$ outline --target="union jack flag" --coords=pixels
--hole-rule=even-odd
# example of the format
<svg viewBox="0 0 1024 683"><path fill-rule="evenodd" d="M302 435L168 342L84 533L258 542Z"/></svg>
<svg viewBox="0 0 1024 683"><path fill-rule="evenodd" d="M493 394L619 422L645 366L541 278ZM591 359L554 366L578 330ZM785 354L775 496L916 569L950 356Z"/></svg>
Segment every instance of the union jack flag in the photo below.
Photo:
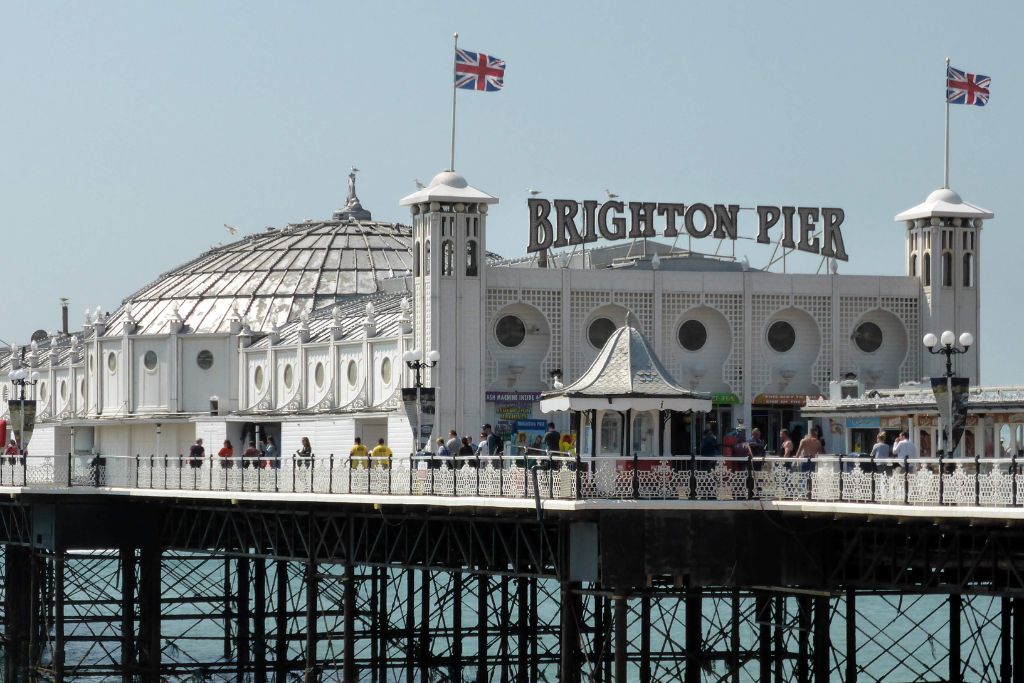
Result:
<svg viewBox="0 0 1024 683"><path fill-rule="evenodd" d="M988 103L991 78L987 76L967 73L947 65L947 103L983 106Z"/></svg>
<svg viewBox="0 0 1024 683"><path fill-rule="evenodd" d="M480 53L472 52L456 48L455 61L455 88L492 92L502 90L505 67L505 61Z"/></svg>

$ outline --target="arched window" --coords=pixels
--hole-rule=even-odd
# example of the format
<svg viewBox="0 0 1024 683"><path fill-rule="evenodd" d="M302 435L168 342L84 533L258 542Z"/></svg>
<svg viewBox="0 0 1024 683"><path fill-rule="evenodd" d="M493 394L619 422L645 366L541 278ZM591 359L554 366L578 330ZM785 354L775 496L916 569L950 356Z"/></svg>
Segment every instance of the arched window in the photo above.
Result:
<svg viewBox="0 0 1024 683"><path fill-rule="evenodd" d="M969 252L964 252L963 257L962 278L964 287L974 287L974 264L973 253Z"/></svg>
<svg viewBox="0 0 1024 683"><path fill-rule="evenodd" d="M656 427L655 419L650 411L642 411L635 414L631 430L632 444L632 448L631 453L648 454L655 453L657 444Z"/></svg>
<svg viewBox="0 0 1024 683"><path fill-rule="evenodd" d="M478 275L478 252L476 240L467 240L467 250L466 273L466 277L474 277Z"/></svg>
<svg viewBox="0 0 1024 683"><path fill-rule="evenodd" d="M602 454L606 454L621 455L622 428L623 422L621 414L614 411L605 411L600 419L600 450Z"/></svg>
<svg viewBox="0 0 1024 683"><path fill-rule="evenodd" d="M430 241L431 240L427 239L424 244L424 254L423 269L425 275L430 275L431 269Z"/></svg>
<svg viewBox="0 0 1024 683"><path fill-rule="evenodd" d="M949 287L953 286L953 264L952 253L948 251L944 251L942 254L942 285L945 287Z"/></svg>
<svg viewBox="0 0 1024 683"><path fill-rule="evenodd" d="M443 240L442 247L441 276L450 276L454 275L454 245L452 240Z"/></svg>
<svg viewBox="0 0 1024 683"><path fill-rule="evenodd" d="M930 252L925 252L922 265L922 273L924 280L924 286L931 286L931 265Z"/></svg>
<svg viewBox="0 0 1024 683"><path fill-rule="evenodd" d="M415 243L414 241L413 258L413 276L417 278L420 274L420 244L417 240Z"/></svg>
<svg viewBox="0 0 1024 683"><path fill-rule="evenodd" d="M917 272L918 258L916 253L911 255L910 264L910 277L917 277Z"/></svg>

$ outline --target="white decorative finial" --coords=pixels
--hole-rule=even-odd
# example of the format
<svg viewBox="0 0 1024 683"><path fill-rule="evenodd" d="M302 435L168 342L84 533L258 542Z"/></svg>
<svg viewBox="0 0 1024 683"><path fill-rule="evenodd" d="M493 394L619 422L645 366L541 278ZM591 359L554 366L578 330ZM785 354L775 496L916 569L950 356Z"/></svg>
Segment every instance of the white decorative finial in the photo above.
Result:
<svg viewBox="0 0 1024 683"><path fill-rule="evenodd" d="M409 302L408 297L403 297L400 302L400 311L403 317L407 317L409 313L410 306Z"/></svg>

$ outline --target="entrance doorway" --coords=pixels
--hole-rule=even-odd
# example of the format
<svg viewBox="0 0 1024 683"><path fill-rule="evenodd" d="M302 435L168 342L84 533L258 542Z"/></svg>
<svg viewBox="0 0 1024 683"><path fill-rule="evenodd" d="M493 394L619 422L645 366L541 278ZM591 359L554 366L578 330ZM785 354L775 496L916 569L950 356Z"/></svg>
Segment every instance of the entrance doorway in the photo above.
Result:
<svg viewBox="0 0 1024 683"><path fill-rule="evenodd" d="M796 445L798 442L798 435L795 431L799 424L796 419L796 410L788 407L760 407L752 410L752 428L758 428L765 443L766 452L778 453L780 448L779 432L783 429L788 429Z"/></svg>

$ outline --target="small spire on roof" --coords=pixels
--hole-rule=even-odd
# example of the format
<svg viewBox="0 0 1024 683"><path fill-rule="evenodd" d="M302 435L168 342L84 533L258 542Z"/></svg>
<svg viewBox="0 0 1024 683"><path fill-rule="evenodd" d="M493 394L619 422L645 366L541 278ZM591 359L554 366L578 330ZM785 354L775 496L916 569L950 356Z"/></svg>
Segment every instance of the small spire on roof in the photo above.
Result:
<svg viewBox="0 0 1024 683"><path fill-rule="evenodd" d="M627 310L625 316L624 327L635 327L634 323L636 322L635 316L633 314L631 310Z"/></svg>

